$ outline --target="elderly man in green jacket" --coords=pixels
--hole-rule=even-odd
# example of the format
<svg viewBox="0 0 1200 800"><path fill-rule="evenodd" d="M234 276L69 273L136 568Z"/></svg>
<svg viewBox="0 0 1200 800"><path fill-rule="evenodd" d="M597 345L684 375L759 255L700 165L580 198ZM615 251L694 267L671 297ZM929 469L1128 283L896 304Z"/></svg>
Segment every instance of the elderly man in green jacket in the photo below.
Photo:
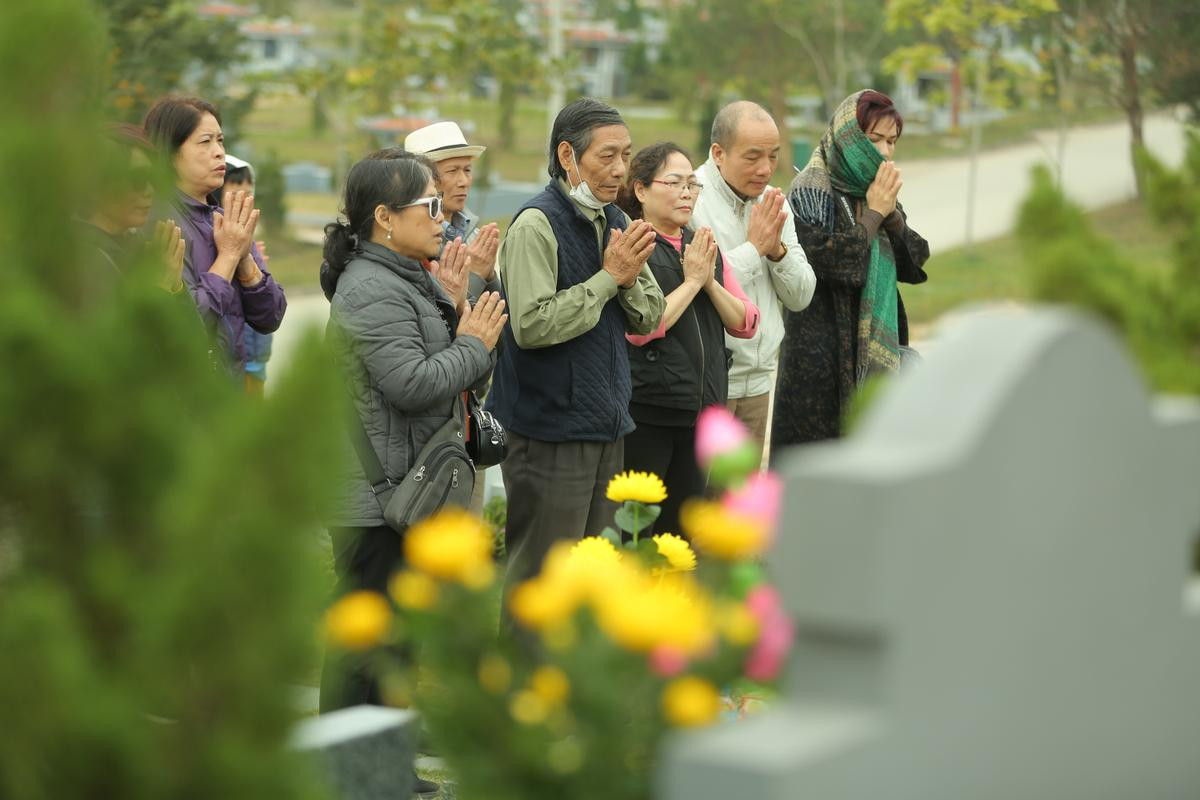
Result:
<svg viewBox="0 0 1200 800"><path fill-rule="evenodd" d="M623 465L623 437L635 428L628 410L631 388L625 333L647 334L657 327L666 302L645 261L656 243L653 229L643 221L631 222L613 203L627 171L632 142L627 127L617 110L587 97L562 108L554 122L549 149L549 184L518 212L499 249L499 271L511 318L504 331L488 407L510 432L510 452L502 467L508 502L506 533L509 587L535 573L553 542L597 533L611 523L615 505L606 499L607 482Z"/></svg>

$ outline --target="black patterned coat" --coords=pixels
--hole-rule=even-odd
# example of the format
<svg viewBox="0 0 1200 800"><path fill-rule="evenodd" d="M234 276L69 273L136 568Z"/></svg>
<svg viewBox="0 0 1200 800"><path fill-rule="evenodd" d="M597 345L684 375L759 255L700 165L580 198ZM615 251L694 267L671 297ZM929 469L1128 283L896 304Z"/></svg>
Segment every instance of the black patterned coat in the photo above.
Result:
<svg viewBox="0 0 1200 800"><path fill-rule="evenodd" d="M841 433L843 413L855 389L858 319L861 291L866 282L872 236L882 226L893 247L898 282L917 284L928 279L923 267L929 256L928 243L908 226L903 209L899 208L885 220L858 200L837 194L837 208L832 232L796 220L797 237L818 279L813 301L802 311L786 313L784 338L780 356L771 437L772 450L788 445L837 437ZM908 344L908 326L902 298L898 310L898 331L900 345Z"/></svg>

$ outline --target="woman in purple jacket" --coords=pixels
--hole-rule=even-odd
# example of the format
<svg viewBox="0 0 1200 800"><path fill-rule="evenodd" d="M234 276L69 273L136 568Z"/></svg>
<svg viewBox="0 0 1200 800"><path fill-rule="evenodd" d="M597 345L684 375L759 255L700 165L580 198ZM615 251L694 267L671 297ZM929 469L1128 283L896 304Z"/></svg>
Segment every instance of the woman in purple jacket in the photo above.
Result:
<svg viewBox="0 0 1200 800"><path fill-rule="evenodd" d="M225 195L223 208L209 200L210 194L222 188L226 167L224 146L218 110L206 101L192 97L168 97L157 101L147 114L142 126L176 173L176 191L170 214L179 226L187 243L183 279L211 333L215 336L232 372L241 376L246 358L243 336L244 323L263 333L275 332L283 317L287 304L283 289L269 274L253 240L259 213L253 206L253 196L239 192Z"/></svg>

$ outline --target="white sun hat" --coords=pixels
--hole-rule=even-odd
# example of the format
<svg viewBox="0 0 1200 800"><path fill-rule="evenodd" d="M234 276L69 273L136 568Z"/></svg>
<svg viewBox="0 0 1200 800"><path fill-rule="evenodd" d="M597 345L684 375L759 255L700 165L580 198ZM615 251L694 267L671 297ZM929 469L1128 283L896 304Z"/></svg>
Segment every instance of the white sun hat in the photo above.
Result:
<svg viewBox="0 0 1200 800"><path fill-rule="evenodd" d="M479 157L487 148L479 145L469 145L458 125L450 120L431 124L412 132L405 138L404 149L410 152L423 155L435 161L459 157Z"/></svg>

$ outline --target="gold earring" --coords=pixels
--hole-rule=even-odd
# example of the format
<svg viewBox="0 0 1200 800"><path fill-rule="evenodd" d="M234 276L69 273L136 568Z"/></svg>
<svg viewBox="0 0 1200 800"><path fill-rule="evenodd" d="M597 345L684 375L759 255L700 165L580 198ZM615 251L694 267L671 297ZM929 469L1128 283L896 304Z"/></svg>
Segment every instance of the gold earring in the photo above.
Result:
<svg viewBox="0 0 1200 800"><path fill-rule="evenodd" d="M392 231L389 227L387 234L387 240L391 240L392 238Z"/></svg>

